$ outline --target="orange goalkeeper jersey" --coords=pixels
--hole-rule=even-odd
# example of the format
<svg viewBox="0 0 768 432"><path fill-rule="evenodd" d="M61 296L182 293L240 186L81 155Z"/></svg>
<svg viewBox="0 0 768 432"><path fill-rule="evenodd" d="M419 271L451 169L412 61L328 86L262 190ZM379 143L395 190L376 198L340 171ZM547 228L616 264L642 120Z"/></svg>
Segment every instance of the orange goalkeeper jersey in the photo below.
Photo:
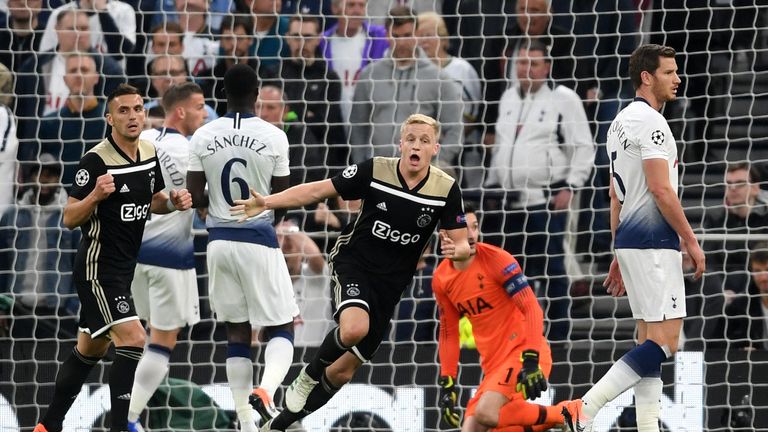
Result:
<svg viewBox="0 0 768 432"><path fill-rule="evenodd" d="M459 353L459 338L458 323L462 315L466 315L471 322L477 347L481 357L481 366L485 374L499 366L517 349L532 349L539 351L546 342L543 336L543 313L517 261L511 254L497 247L478 242L476 246L477 253L469 267L458 271L451 260L445 259L440 263L433 276L432 288L439 308L440 320L439 350L441 366L441 374L456 377Z"/></svg>

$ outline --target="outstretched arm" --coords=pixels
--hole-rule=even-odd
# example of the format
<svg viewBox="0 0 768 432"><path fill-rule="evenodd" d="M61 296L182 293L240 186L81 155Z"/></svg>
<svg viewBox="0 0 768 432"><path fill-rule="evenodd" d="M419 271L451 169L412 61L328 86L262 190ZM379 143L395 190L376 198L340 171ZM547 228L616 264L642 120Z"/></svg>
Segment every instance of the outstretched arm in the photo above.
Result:
<svg viewBox="0 0 768 432"><path fill-rule="evenodd" d="M235 206L230 208L230 213L234 216L241 216L240 222L255 216L266 210L274 209L295 208L318 202L339 195L330 179L298 185L276 194L265 196L258 194L255 190L251 189L251 197L246 200L235 200Z"/></svg>

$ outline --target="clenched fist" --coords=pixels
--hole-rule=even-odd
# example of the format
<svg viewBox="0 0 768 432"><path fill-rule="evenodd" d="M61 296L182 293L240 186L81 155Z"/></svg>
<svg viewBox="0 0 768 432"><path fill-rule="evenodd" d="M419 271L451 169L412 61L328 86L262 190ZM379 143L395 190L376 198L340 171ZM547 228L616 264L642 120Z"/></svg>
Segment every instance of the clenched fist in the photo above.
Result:
<svg viewBox="0 0 768 432"><path fill-rule="evenodd" d="M95 184L93 191L91 193L94 197L97 202L103 201L105 199L112 193L116 191L113 177L109 172L98 177Z"/></svg>

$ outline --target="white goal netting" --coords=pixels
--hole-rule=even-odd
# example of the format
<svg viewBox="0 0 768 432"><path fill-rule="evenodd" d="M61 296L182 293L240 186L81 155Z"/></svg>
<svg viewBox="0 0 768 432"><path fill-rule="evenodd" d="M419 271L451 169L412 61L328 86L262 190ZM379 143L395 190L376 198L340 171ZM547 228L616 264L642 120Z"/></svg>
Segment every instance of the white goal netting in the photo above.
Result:
<svg viewBox="0 0 768 432"><path fill-rule="evenodd" d="M81 155L106 135L104 97L122 81L135 85L147 99L147 128L163 123L158 98L174 83L196 81L205 92L209 120L227 112L222 80L228 66L245 61L257 68L263 86L275 86L280 98L261 101L262 118L276 112L275 121L290 137L292 184L321 179L368 155L396 155L400 121L415 111L435 116L443 123L439 164L461 181L465 201L480 209L482 240L505 247L519 258L545 309L547 334L553 349L552 385L539 402L552 403L580 396L633 344L634 324L626 297L612 299L601 286L610 261L607 129L618 110L635 96L626 70L630 53L641 43L659 43L675 47L681 83L677 100L663 108L679 147L680 194L683 206L707 253L707 273L700 282L686 277L687 311L678 355L664 366L663 431L768 430L768 224L768 6L757 0L604 0L571 2L556 0L96 0L67 3L57 0L2 0L0 12L0 136L0 430L31 430L50 401L57 369L74 344L79 304L70 278L79 235L61 225L61 210ZM429 282L439 259L430 248L395 314L390 334L376 356L330 404L304 421L305 430L433 431L443 429L437 407L437 313ZM204 223L196 218L196 261L203 322L183 332L171 358L170 380L157 392L143 421L149 430L224 430L234 427L233 405L226 384L224 326L216 322L208 307ZM354 203L335 201L288 213L294 225L282 227L302 317L297 329L295 362L285 382L292 379L332 326L326 276L314 255L326 257L340 231L357 210ZM516 52L531 36L545 43L551 58L550 84L570 87L580 98L586 122L562 124L539 149L519 140L526 124L544 121L545 114L506 104L519 80ZM108 360L95 369L67 417L66 430L104 430L109 409ZM521 205L521 190L489 176L504 145L519 146L556 167L546 173L509 159L513 178L547 178L538 191L544 201L531 206ZM597 420L597 431L629 431L635 428L630 391L609 405ZM482 378L476 350L463 349L459 383L463 407ZM419 26L398 28L394 39L387 36L388 10L407 5L419 16ZM567 209L552 213L545 206L566 185L573 192ZM70 69L68 52L89 50L93 69ZM388 68L373 66L390 58L410 55L417 69L405 62ZM345 36L336 26L365 19L366 24ZM262 344L253 336L257 373L263 361ZM303 230L318 248L308 248L295 232ZM587 131L587 147L579 148L577 128ZM318 20L290 20L298 13Z"/></svg>

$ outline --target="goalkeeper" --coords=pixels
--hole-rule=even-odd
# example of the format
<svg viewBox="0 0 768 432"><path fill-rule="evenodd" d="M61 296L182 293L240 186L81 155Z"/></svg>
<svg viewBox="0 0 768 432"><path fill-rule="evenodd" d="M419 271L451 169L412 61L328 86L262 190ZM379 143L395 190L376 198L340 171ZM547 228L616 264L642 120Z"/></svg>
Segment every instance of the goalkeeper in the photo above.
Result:
<svg viewBox="0 0 768 432"><path fill-rule="evenodd" d="M504 428L508 431L524 430L541 431L563 424L562 407L544 406L528 402L539 397L547 387L547 380L552 364L550 348L543 334L543 312L516 259L504 250L478 241L479 225L474 210L466 206L465 211L471 255L470 259L465 261L442 260L434 274L432 285L440 316L439 353L441 368L439 404L442 418L453 427L460 426L460 416L457 408L458 394L455 386L459 354L459 321L463 314L470 320L481 362L484 377L475 396L468 402L462 431L483 431L493 428Z"/></svg>

